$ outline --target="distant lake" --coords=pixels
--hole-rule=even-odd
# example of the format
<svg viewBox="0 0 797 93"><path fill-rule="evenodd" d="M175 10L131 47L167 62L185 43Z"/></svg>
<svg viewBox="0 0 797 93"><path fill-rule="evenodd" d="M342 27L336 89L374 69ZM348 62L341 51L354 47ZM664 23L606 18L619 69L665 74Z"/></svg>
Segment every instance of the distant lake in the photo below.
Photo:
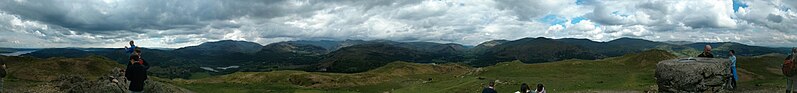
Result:
<svg viewBox="0 0 797 93"><path fill-rule="evenodd" d="M0 53L0 55L9 56L17 56L25 54L30 53L37 51L38 50L25 50L23 51L18 51L10 53Z"/></svg>

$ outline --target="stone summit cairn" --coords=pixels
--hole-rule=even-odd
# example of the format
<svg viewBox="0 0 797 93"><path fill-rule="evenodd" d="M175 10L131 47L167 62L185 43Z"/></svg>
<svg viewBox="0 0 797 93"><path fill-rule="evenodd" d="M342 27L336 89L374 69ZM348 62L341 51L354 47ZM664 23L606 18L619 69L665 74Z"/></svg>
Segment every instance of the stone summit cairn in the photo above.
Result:
<svg viewBox="0 0 797 93"><path fill-rule="evenodd" d="M660 61L656 66L655 77L659 92L669 93L673 92L677 93L690 92L729 92L730 86L729 80L731 79L732 75L728 67L730 66L728 59L712 58L693 58L682 58Z"/></svg>

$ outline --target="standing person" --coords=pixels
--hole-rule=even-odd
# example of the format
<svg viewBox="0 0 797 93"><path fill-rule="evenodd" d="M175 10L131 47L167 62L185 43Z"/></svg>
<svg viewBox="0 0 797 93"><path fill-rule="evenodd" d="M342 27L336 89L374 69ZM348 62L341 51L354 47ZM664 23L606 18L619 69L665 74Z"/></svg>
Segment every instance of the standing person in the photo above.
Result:
<svg viewBox="0 0 797 93"><path fill-rule="evenodd" d="M545 89L544 88L543 84L539 83L541 84L537 84L537 86L536 93L546 93Z"/></svg>
<svg viewBox="0 0 797 93"><path fill-rule="evenodd" d="M712 49L710 45L705 45L703 53L702 53L699 55L697 56L699 57L714 58L714 56L711 52L711 48Z"/></svg>
<svg viewBox="0 0 797 93"><path fill-rule="evenodd" d="M127 66L125 74L125 76L130 83L128 89L129 89L131 93L139 93L143 92L144 83L147 78L146 74L146 70L148 65L141 57L141 51L137 48L134 53L130 57L130 61Z"/></svg>
<svg viewBox="0 0 797 93"><path fill-rule="evenodd" d="M6 63L1 60L0 61L0 93L1 93L3 89L4 77L6 77L7 74L6 69Z"/></svg>
<svg viewBox="0 0 797 93"><path fill-rule="evenodd" d="M522 83L519 93L529 93L530 92L530 88L526 83Z"/></svg>
<svg viewBox="0 0 797 93"><path fill-rule="evenodd" d="M487 85L484 89L483 87L482 93L497 93L497 91L495 89L495 83L496 82L492 81L488 83L488 87Z"/></svg>
<svg viewBox="0 0 797 93"><path fill-rule="evenodd" d="M797 54L797 48L792 48L792 52L791 55L787 56L782 66L782 72L785 77L786 75L787 83L786 92L789 93L793 92L794 85L797 79L794 76L793 71L795 67L794 62L796 58L797 60L797 55L794 54Z"/></svg>
<svg viewBox="0 0 797 93"><path fill-rule="evenodd" d="M736 89L737 87L738 75L736 69L736 59L735 52L734 50L730 50L729 53L730 56L729 59L731 63L730 67L733 75L733 81L731 82L732 88L730 89Z"/></svg>
<svg viewBox="0 0 797 93"><path fill-rule="evenodd" d="M125 51L126 49L125 53L131 53L132 54L133 53L136 48L137 50L137 46L133 43L135 42L131 40L132 41L129 41L130 48L129 46L129 49L126 45L125 47Z"/></svg>

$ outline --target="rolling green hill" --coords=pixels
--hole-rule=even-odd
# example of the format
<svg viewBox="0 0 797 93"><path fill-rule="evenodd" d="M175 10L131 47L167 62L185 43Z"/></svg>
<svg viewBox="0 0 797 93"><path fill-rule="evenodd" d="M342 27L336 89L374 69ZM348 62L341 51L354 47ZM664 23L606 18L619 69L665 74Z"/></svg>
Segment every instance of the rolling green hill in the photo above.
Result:
<svg viewBox="0 0 797 93"><path fill-rule="evenodd" d="M581 60L575 59L544 63L526 64L519 61L502 62L492 66L477 68L470 67L463 64L425 64L401 62L393 62L373 70L357 73L332 73L293 71L254 72L240 72L232 74L201 79L183 80L184 79L165 80L165 81L194 91L211 93L222 92L242 93L247 92L279 92L312 93L324 92L339 93L377 93L384 92L407 93L466 93L479 92L488 81L497 81L497 91L502 92L512 92L517 91L522 83L536 84L540 83L545 85L548 92L633 92L656 91L654 74L656 62L677 57L671 53L661 50L650 50L621 56L594 60ZM779 74L779 66L783 55L771 54L762 56L746 57L739 57L740 88L739 92L770 92L784 88L784 80Z"/></svg>
<svg viewBox="0 0 797 93"><path fill-rule="evenodd" d="M309 91L348 92L374 92L397 87L404 85L411 85L429 79L427 78L438 79L451 78L451 77L463 75L469 72L471 68L463 65L455 64L442 64L438 65L428 64L421 64L402 62L393 62L382 67L365 72L348 74L344 73L333 73L313 72L295 71L287 70L283 71L261 72L241 72L220 76L208 78L190 80L174 79L172 83L197 91L212 93L229 92L305 92Z"/></svg>
<svg viewBox="0 0 797 93"><path fill-rule="evenodd" d="M571 59L560 61L530 64L523 63L518 60L498 63L496 65L476 68L463 63L428 64L404 62L390 62L383 66L363 72L355 73L340 73L310 72L290 70L282 70L267 72L238 72L226 75L214 76L198 79L165 79L152 77L151 84L167 88L164 90L191 91L206 93L225 93L272 92L317 93L321 92L344 93L375 93L384 92L407 93L447 93L478 92L488 81L498 81L497 88L499 92L515 92L522 83L536 84L540 83L545 85L548 92L633 92L656 91L654 75L655 64L659 61L678 57L664 50L649 50L646 51L601 59L589 60ZM66 90L58 87L63 86L64 78L68 81L91 81L89 82L76 82L77 85L95 86L102 85L103 77L113 72L113 68L124 67L106 58L97 56L91 56L83 58L55 58L43 59L28 57L12 57L0 56L4 62L8 62L10 76L6 79L7 91L26 92L57 92ZM784 88L784 79L780 74L779 67L785 55L779 54L768 54L757 56L739 56L740 87L739 92L772 92ZM84 78L77 78L63 77L72 75Z"/></svg>
<svg viewBox="0 0 797 93"><path fill-rule="evenodd" d="M587 49L588 46L583 46L576 44L566 42L562 42L555 39L541 37L537 38L525 38L517 40L505 42L497 45L489 49L483 54L476 57L476 61L471 63L474 66L482 67L483 66L489 66L501 62L516 60L526 63L537 63L557 61L562 60L575 58L578 59L594 59L606 57L605 55L596 52L592 50Z"/></svg>
<svg viewBox="0 0 797 93"><path fill-rule="evenodd" d="M111 61L106 58L98 56L90 56L85 58L56 58L42 59L22 57L4 57L4 62L7 62L8 72L11 76L8 78L14 78L22 80L39 81L48 81L55 80L58 76L65 75L75 75L95 78L108 73L111 73L112 69L117 68L123 68L124 66L115 62Z"/></svg>
<svg viewBox="0 0 797 93"><path fill-rule="evenodd" d="M645 52L597 60L568 60L556 62L533 64L527 64L516 61L500 63L494 66L479 68L474 68L461 64L424 64L400 62L394 62L370 71L358 73L329 73L294 71L250 72L241 72L220 76L201 79L189 80L176 79L169 82L199 92L321 92L357 92L370 93L388 91L403 93L423 93L478 92L484 84L490 80L499 80L498 91L510 91L514 92L521 83L542 83L546 85L549 92L560 92L592 90L622 90L641 91L650 90L655 83L652 75L657 61L676 57L665 51L655 50Z"/></svg>

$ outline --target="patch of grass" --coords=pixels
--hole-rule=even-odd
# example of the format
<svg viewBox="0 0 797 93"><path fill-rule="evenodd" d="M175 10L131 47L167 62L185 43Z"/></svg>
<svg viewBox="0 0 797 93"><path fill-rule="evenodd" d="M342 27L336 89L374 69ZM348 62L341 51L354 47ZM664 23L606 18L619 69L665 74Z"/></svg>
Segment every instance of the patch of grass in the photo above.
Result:
<svg viewBox="0 0 797 93"><path fill-rule="evenodd" d="M210 73L206 72L195 72L194 74L193 72L189 78L190 79L197 79L206 78L211 76Z"/></svg>
<svg viewBox="0 0 797 93"><path fill-rule="evenodd" d="M283 93L292 92L298 88L294 86L289 86L289 84L248 84L226 83L204 83L202 84L178 84L178 85L193 91L203 93L260 93L279 92Z"/></svg>
<svg viewBox="0 0 797 93"><path fill-rule="evenodd" d="M524 83L534 86L539 83L544 84L548 92L576 92L599 91L624 91L631 92L648 91L656 89L655 73L656 63L662 60L677 58L673 54L660 50L653 50L634 54L595 60L581 60L575 59L544 63L528 64L518 61L504 62L491 66L479 68L474 68L459 64L442 64L436 65L399 62L394 62L387 65L370 71L359 73L332 73L293 71L252 72L240 72L228 75L210 77L201 79L185 80L171 80L178 85L199 92L229 92L236 93L259 92L290 92L299 93L303 92L316 93L321 92L344 93L352 92L367 93L379 93L383 92L400 93L466 93L479 92L489 81L498 80L496 89L500 92L514 92L520 90L519 86ZM784 80L779 71L772 71L772 69L778 70L782 61L782 55L767 55L755 57L739 57L739 68L747 70L740 75L753 75L738 83L742 90L754 90L773 87L780 88L784 87Z"/></svg>
<svg viewBox="0 0 797 93"><path fill-rule="evenodd" d="M565 92L591 89L598 90L614 90L618 89L629 90L649 90L655 83L653 76L655 67L650 66L663 59L675 58L674 56L664 51L655 51L598 60L567 60L555 62L532 64L527 64L516 61L500 63L496 65L482 68L473 68L458 64L442 64L438 65L398 62L394 62L387 65L370 71L359 73L329 73L294 71L252 72L242 72L221 76L190 80L176 80L177 85L200 92L204 92L204 89L211 89L226 88L222 90L207 90L211 92L235 92L239 93L248 92L317 92L321 90L325 92L352 92L375 93L388 91L402 93L440 93L463 92L478 92L488 82L492 80L499 80L497 90L504 92L513 92L518 90L521 83L526 83L533 85L540 83L545 84L549 92ZM642 57L666 57L653 59L643 59L639 61Z"/></svg>
<svg viewBox="0 0 797 93"><path fill-rule="evenodd" d="M786 87L786 77L782 75L782 72L780 71L781 65L786 57L785 55L773 54L768 55L749 57L737 57L737 72L740 76L740 80L737 85L741 88L749 88L753 89L758 88L770 88L779 87L777 88ZM741 76L743 75L749 75L747 76ZM744 70L746 71L739 71Z"/></svg>

